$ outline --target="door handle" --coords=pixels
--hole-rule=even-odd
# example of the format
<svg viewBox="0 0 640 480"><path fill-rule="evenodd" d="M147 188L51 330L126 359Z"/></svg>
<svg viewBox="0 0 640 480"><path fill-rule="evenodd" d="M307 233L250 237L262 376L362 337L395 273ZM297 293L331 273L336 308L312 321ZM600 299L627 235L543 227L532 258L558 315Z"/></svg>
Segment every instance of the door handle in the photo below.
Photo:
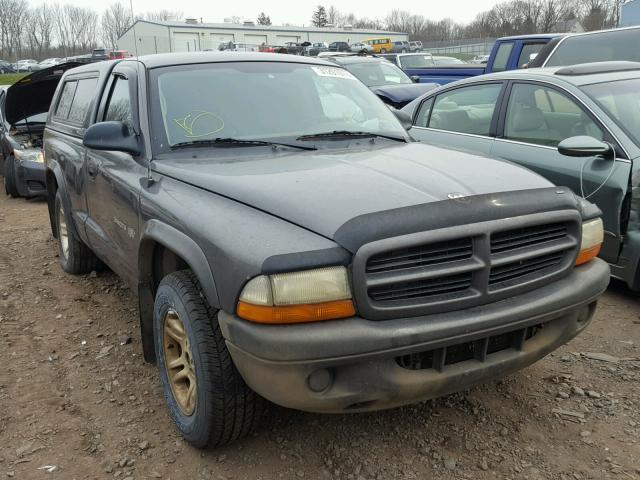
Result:
<svg viewBox="0 0 640 480"><path fill-rule="evenodd" d="M94 160L96 159L89 158L88 160L87 158L87 170L89 177L93 177L97 176L99 169L98 161Z"/></svg>

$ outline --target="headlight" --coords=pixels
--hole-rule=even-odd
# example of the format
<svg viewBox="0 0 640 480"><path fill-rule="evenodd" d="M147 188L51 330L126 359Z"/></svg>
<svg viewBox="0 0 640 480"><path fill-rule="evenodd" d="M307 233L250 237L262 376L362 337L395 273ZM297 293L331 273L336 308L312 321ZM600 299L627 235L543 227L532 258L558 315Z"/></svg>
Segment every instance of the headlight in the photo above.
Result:
<svg viewBox="0 0 640 480"><path fill-rule="evenodd" d="M604 232L602 220L599 218L598 218L582 223L582 235L580 251L576 261L576 265L581 265L595 258L599 253L604 237Z"/></svg>
<svg viewBox="0 0 640 480"><path fill-rule="evenodd" d="M237 314L242 318L255 322L276 324L309 322L342 318L353 316L355 312L346 267L337 266L304 271L255 277L247 283L241 293L237 308Z"/></svg>
<svg viewBox="0 0 640 480"><path fill-rule="evenodd" d="M14 156L17 160L30 161L40 163L44 163L44 158L42 149L14 149L13 152Z"/></svg>

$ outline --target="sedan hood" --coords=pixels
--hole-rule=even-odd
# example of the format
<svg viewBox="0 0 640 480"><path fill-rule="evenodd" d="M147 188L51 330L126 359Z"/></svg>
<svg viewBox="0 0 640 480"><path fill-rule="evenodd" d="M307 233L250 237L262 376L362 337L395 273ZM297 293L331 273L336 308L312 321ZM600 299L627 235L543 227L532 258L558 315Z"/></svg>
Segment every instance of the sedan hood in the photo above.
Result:
<svg viewBox="0 0 640 480"><path fill-rule="evenodd" d="M465 197L491 193L551 187L551 183L531 171L505 161L485 158L461 152L415 143L386 146L354 147L348 149L328 149L304 152L268 152L258 156L254 148L214 149L205 153L210 157L164 159L153 161L152 170L264 211L332 239L337 230L350 219L366 214L445 200L461 195Z"/></svg>
<svg viewBox="0 0 640 480"><path fill-rule="evenodd" d="M75 62L69 62L37 71L29 75L22 78L17 82L7 89L5 104L5 116L8 122L13 125L18 122L34 115L46 112L48 111L56 89L62 75L65 71L83 64Z"/></svg>
<svg viewBox="0 0 640 480"><path fill-rule="evenodd" d="M391 103L398 108L400 108L420 96L440 86L438 83L413 83L411 84L406 84L390 85L370 87L373 92L380 97L387 103Z"/></svg>

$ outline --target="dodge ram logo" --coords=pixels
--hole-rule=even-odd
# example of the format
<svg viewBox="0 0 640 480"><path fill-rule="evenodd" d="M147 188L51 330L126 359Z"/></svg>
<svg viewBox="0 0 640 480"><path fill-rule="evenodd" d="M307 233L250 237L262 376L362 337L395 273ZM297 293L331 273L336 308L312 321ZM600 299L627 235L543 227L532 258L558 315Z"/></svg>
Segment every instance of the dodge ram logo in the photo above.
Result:
<svg viewBox="0 0 640 480"><path fill-rule="evenodd" d="M465 202L469 199L462 194L457 192L453 192L453 193L446 194L449 199L455 200L459 202Z"/></svg>

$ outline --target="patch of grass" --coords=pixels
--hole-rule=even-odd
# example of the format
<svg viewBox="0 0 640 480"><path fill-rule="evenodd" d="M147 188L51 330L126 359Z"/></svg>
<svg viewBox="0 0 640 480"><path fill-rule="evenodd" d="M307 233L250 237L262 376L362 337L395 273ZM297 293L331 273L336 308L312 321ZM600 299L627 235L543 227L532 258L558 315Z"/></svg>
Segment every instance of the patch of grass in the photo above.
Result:
<svg viewBox="0 0 640 480"><path fill-rule="evenodd" d="M16 82L20 79L27 75L25 74L27 73L12 73L8 74L0 74L0 85L11 85Z"/></svg>

